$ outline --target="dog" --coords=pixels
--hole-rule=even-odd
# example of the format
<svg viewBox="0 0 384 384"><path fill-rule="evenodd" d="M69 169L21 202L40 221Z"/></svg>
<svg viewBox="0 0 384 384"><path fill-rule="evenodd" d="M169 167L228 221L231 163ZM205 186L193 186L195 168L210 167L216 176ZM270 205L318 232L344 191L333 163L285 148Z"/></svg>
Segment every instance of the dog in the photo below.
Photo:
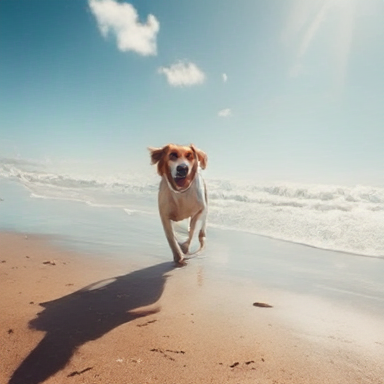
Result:
<svg viewBox="0 0 384 384"><path fill-rule="evenodd" d="M186 265L184 255L189 255L189 248L196 226L199 219L203 222L198 236L200 244L200 248L195 253L199 252L204 247L206 234L207 202L207 191L205 183L201 175L200 170L206 168L208 159L206 153L198 149L192 144L188 146L169 144L161 148L155 148L149 147L152 165L157 164L157 172L162 177L159 188L158 199L159 212L166 237L173 254L173 258L176 264L181 265ZM190 224L188 232L188 239L182 244L178 243L173 230L172 221L176 222L190 218Z"/></svg>

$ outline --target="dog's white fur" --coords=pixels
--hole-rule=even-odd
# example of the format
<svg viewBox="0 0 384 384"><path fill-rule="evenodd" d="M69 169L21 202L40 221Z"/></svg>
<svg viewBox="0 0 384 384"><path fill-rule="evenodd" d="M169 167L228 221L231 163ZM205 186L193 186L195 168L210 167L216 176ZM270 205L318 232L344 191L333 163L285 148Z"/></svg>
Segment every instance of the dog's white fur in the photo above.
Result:
<svg viewBox="0 0 384 384"><path fill-rule="evenodd" d="M182 146L173 144L169 144L161 148L148 148L151 156L152 164L157 164L157 170L162 179L160 183L158 198L159 211L166 237L173 253L174 261L178 264L185 264L184 258L184 254L188 254L189 246L193 236L197 222L200 218L202 224L199 234L200 250L204 247L206 226L207 206L207 193L205 184L200 171L206 167L207 163L207 155L202 151L196 148L192 145L188 146ZM181 244L178 243L173 230L172 221L178 221L190 218L190 226L187 240ZM188 171L185 177L181 178L177 178L178 173L177 166L188 166Z"/></svg>

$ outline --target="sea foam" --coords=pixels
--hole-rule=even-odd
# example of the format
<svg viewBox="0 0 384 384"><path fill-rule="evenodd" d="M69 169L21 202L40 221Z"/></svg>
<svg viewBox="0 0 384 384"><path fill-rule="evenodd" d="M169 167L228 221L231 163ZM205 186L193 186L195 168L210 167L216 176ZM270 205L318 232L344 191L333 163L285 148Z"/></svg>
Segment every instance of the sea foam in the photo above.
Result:
<svg viewBox="0 0 384 384"><path fill-rule="evenodd" d="M245 181L211 180L206 180L209 193L209 225L221 228L245 231L282 240L300 243L314 247L384 258L384 188L365 186L344 186L290 183L265 183L249 180ZM0 163L0 178L10 179L20 183L31 191L31 197L80 201L96 208L122 208L128 215L157 214L156 205L159 179L157 175L108 175L107 177L98 175L79 175L48 171L41 165L20 161L13 161L2 159Z"/></svg>

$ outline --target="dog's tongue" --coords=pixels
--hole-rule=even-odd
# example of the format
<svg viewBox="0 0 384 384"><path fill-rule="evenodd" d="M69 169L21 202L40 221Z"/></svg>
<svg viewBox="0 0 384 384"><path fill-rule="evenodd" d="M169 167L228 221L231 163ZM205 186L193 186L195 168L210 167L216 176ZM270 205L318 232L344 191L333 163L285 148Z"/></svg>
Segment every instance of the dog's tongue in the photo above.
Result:
<svg viewBox="0 0 384 384"><path fill-rule="evenodd" d="M176 184L178 185L176 186L183 187L185 184L186 178L176 178L174 179Z"/></svg>

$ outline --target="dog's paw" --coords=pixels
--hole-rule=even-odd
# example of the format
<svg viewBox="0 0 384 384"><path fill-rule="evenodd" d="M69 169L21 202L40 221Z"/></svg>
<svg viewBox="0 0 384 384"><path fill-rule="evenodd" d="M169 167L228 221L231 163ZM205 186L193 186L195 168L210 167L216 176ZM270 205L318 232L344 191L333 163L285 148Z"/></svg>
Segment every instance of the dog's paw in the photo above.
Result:
<svg viewBox="0 0 384 384"><path fill-rule="evenodd" d="M178 268L183 267L187 265L187 261L184 259L180 259L182 260L175 260L175 267Z"/></svg>

